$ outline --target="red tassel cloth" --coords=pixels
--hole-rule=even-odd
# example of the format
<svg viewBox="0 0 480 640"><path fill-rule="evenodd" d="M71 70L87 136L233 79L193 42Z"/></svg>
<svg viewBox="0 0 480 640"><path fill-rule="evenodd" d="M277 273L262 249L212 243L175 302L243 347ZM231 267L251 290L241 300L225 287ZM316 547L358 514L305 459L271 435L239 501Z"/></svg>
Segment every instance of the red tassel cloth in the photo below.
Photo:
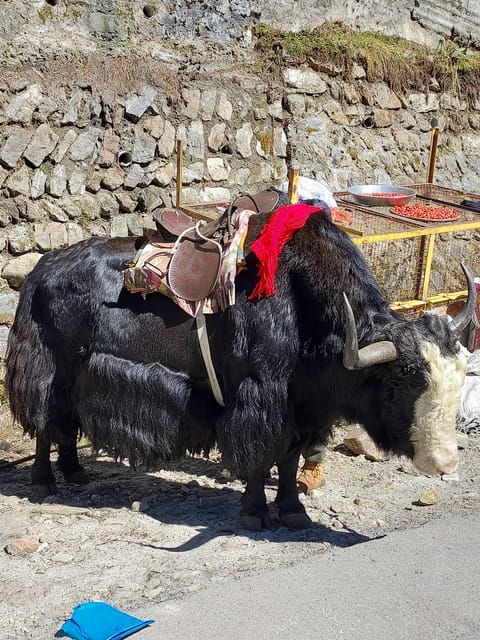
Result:
<svg viewBox="0 0 480 640"><path fill-rule="evenodd" d="M257 239L251 246L251 250L254 252L260 263L258 269L259 281L249 297L250 300L272 295L276 293L274 282L279 256L285 244L292 236L295 231L303 226L308 218L313 213L323 211L319 207L298 203L279 207L273 214Z"/></svg>

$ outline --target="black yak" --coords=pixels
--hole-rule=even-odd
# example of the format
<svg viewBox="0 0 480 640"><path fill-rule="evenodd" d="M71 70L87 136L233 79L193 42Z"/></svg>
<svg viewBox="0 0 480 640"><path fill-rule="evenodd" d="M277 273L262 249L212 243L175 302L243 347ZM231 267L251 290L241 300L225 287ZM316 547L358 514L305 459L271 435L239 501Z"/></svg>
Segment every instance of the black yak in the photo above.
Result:
<svg viewBox="0 0 480 640"><path fill-rule="evenodd" d="M276 504L281 522L292 528L302 528L311 523L297 494L296 475L300 451L315 443L326 442L338 418L362 424L378 446L394 454L407 456L426 474L451 473L458 467L455 418L466 363L459 350L458 335L470 319L475 301L473 279L465 268L470 296L462 313L453 320L431 313L410 321L392 312L360 250L319 210L294 232L280 253L275 279L276 294L249 300L258 280L257 257L249 248L270 217L264 213L251 218L246 246L246 267L236 278L236 303L221 313L205 316L213 364L226 406L220 406L213 397L198 340L195 321L168 298L155 292L143 298L124 289L121 272L135 253L139 239L93 238L43 256L24 283L7 350L6 385L13 415L37 442L31 481L55 492L55 480L49 459L51 443L58 444L58 465L67 482L84 482L88 479L77 458L76 443L78 433L86 433L95 446L105 448L136 463L173 458L219 446L225 465L248 479L241 501L241 522L246 528L255 529L272 526L264 490L264 477L276 462L279 476Z"/></svg>

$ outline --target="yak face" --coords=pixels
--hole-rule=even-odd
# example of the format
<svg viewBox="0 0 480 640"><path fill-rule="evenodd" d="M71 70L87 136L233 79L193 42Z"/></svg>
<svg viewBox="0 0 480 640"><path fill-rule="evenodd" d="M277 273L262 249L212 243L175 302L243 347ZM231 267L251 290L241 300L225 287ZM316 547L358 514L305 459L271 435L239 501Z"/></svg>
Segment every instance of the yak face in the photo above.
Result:
<svg viewBox="0 0 480 640"><path fill-rule="evenodd" d="M461 312L453 319L433 313L428 313L414 321L400 322L398 317L386 325L381 339L369 343L359 348L355 319L347 297L344 293L346 337L343 358L344 366L348 369L365 371L368 379L368 372L371 367L379 373L377 392L380 406L379 423L372 420L370 428L365 425L376 442L382 447L395 453L409 455L418 469L428 475L434 475L454 472L458 466L458 453L456 433L456 416L466 372L466 358L461 354L458 338L470 321L475 309L476 293L473 275L465 266L461 265L467 279L468 298ZM366 383L371 386L372 379Z"/></svg>
<svg viewBox="0 0 480 640"><path fill-rule="evenodd" d="M418 469L428 475L433 475L445 473L453 473L458 468L458 455L456 431L456 415L460 400L460 395L466 372L466 358L460 353L450 356L442 354L438 345L430 342L425 342L422 351L422 355L428 365L426 387L416 401L414 407L414 420L410 428L410 440L414 448L413 462Z"/></svg>
<svg viewBox="0 0 480 640"><path fill-rule="evenodd" d="M345 368L363 372L366 390L371 402L363 423L379 446L396 454L409 456L420 471L428 475L434 475L454 472L458 465L458 454L456 432L456 415L466 371L466 359L460 352L457 327L446 318L434 314L428 314L415 321L394 321L384 328L384 338L359 347L351 308L346 298L346 339L343 358Z"/></svg>
<svg viewBox="0 0 480 640"><path fill-rule="evenodd" d="M466 371L466 361L453 334L449 331L448 324L438 317L432 321L423 318L414 324L402 322L390 329L389 336L397 347L397 357L393 361L363 370L367 386L371 387L371 399L374 415L368 415L364 425L379 446L398 455L405 455L411 458L418 470L427 475L434 475L454 472L458 465L458 456L456 432L456 415L460 399L460 394ZM437 335L433 335L427 328L428 324L436 326Z"/></svg>

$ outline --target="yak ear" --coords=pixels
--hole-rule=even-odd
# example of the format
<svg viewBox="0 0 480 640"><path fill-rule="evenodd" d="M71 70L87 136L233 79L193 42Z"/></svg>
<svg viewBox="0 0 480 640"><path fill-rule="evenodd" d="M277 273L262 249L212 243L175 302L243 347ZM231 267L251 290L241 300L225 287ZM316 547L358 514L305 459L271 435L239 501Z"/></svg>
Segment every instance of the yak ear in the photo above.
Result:
<svg viewBox="0 0 480 640"><path fill-rule="evenodd" d="M466 302L459 314L450 321L450 326L453 332L459 335L466 328L473 317L475 311L476 301L476 288L474 278L471 273L463 263L461 263L461 267L465 275L467 281L468 293L467 301Z"/></svg>
<svg viewBox="0 0 480 640"><path fill-rule="evenodd" d="M350 304L347 295L343 293L346 323L346 337L343 354L343 363L345 367L350 370L356 370L363 369L367 367L392 361L398 358L398 354L395 345L390 341L380 341L366 346L359 349L355 318Z"/></svg>

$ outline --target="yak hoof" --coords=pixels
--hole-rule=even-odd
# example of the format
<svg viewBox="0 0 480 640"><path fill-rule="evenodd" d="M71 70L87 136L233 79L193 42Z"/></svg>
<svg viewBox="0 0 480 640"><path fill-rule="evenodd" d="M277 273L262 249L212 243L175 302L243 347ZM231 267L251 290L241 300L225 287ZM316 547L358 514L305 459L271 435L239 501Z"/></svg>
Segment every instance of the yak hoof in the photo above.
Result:
<svg viewBox="0 0 480 640"><path fill-rule="evenodd" d="M64 478L66 482L72 484L82 485L89 484L90 480L88 475L83 468L84 467L80 467L72 472L64 472Z"/></svg>
<svg viewBox="0 0 480 640"><path fill-rule="evenodd" d="M55 480L52 480L47 483L32 483L33 491L36 497L40 498L44 498L51 495L58 493L58 489Z"/></svg>
<svg viewBox="0 0 480 640"><path fill-rule="evenodd" d="M273 529L274 525L272 520L269 514L265 514L261 516L245 515L241 515L240 518L243 527L248 530L253 531L260 531L264 529Z"/></svg>
<svg viewBox="0 0 480 640"><path fill-rule="evenodd" d="M299 530L308 528L312 526L312 522L308 515L301 513L289 513L280 515L280 519L283 524L290 529L295 530Z"/></svg>

